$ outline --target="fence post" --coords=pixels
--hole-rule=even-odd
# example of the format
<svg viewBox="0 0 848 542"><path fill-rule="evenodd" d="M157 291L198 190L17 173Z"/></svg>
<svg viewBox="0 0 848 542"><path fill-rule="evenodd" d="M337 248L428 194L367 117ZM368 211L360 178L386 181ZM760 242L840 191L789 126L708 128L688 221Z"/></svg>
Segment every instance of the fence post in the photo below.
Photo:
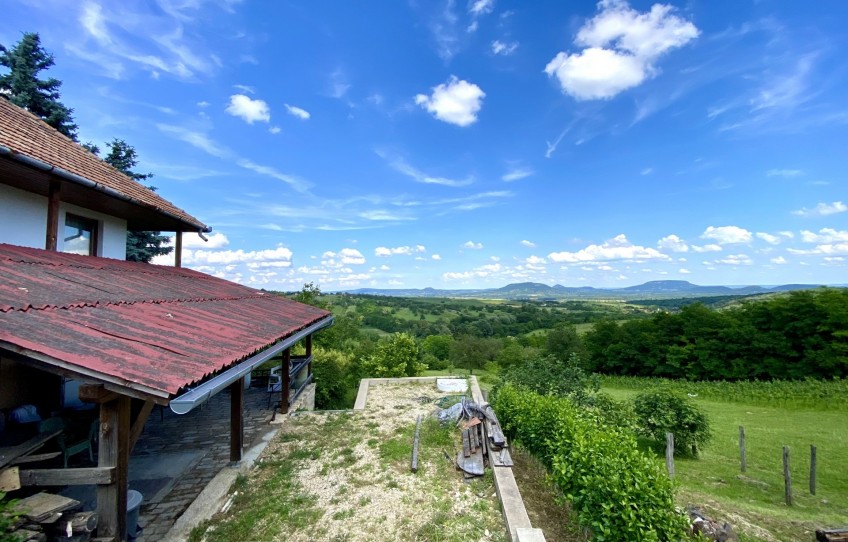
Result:
<svg viewBox="0 0 848 542"><path fill-rule="evenodd" d="M674 435L670 432L666 432L666 464L669 475L672 480L675 476L674 455Z"/></svg>
<svg viewBox="0 0 848 542"><path fill-rule="evenodd" d="M739 426L739 443L740 453L741 471L742 473L746 472L747 465L746 450L745 435L745 431L744 426Z"/></svg>
<svg viewBox="0 0 848 542"><path fill-rule="evenodd" d="M817 459L816 457L817 449L815 445L811 445L810 450L810 474L809 487L811 495L816 495L816 467Z"/></svg>
<svg viewBox="0 0 848 542"><path fill-rule="evenodd" d="M790 451L788 446L783 446L783 465L785 485L785 501L788 506L792 506L792 491L791 484L790 461Z"/></svg>

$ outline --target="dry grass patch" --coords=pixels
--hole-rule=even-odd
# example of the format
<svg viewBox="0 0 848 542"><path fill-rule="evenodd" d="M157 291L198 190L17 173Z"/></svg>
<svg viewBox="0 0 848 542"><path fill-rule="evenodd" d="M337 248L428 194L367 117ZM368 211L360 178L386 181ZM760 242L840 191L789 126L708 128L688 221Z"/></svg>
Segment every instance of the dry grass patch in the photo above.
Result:
<svg viewBox="0 0 848 542"><path fill-rule="evenodd" d="M435 410L432 400L440 396L432 383L375 386L370 388L367 409L359 412L324 414L301 414L287 421L274 441L268 447L249 476L239 481L234 489L237 493L231 509L192 531L191 541L223 542L248 540L325 541L507 541L502 518L490 474L467 484L444 454L453 455L459 439L459 432L453 427L443 427L429 415ZM426 417L421 430L421 443L418 474L411 473L409 467L415 422L420 413Z"/></svg>

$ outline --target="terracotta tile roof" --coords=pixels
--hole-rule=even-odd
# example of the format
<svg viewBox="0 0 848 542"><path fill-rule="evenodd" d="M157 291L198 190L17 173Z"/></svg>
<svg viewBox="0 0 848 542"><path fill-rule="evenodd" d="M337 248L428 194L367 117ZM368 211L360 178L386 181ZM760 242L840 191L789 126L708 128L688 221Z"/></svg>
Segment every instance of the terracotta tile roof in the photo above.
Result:
<svg viewBox="0 0 848 542"><path fill-rule="evenodd" d="M160 196L101 160L47 124L36 116L0 97L0 145L7 147L14 153L35 159L112 189L129 198L139 205L172 215L182 221L204 231L207 229L206 225Z"/></svg>
<svg viewBox="0 0 848 542"><path fill-rule="evenodd" d="M228 367L332 315L327 311L188 269L61 253L0 244L0 346L52 365L159 397L167 397Z"/></svg>

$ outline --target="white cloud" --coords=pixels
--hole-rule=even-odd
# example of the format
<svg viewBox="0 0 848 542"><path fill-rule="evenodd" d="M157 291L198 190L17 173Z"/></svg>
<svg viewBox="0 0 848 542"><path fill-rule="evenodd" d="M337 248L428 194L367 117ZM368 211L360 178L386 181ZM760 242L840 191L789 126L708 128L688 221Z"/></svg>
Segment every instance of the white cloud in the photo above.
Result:
<svg viewBox="0 0 848 542"><path fill-rule="evenodd" d="M464 179L453 179L445 177L430 175L418 169L407 162L402 158L393 158L387 153L377 149L376 153L382 158L388 161L391 167L401 173L420 183L427 184L435 184L453 187L459 187L468 185L474 182L473 177L468 177Z"/></svg>
<svg viewBox="0 0 848 542"><path fill-rule="evenodd" d="M790 253L798 255L820 255L833 256L848 255L848 242L842 242L840 243L826 243L817 245L815 248L807 250L793 249L787 249Z"/></svg>
<svg viewBox="0 0 848 542"><path fill-rule="evenodd" d="M714 252L718 252L722 251L722 247L716 244L709 244L701 246L695 245L691 245L692 250L697 253Z"/></svg>
<svg viewBox="0 0 848 542"><path fill-rule="evenodd" d="M309 182L294 175L280 172L269 166L260 165L246 159L241 159L236 163L241 167L262 175L268 176L281 181L289 185L296 190L300 192L306 192L311 185Z"/></svg>
<svg viewBox="0 0 848 542"><path fill-rule="evenodd" d="M438 254L434 254L430 257L432 257L432 259L438 261L442 259L440 255Z"/></svg>
<svg viewBox="0 0 848 542"><path fill-rule="evenodd" d="M272 126L268 128L269 133L270 133L275 135L281 132L281 128L278 126Z"/></svg>
<svg viewBox="0 0 848 542"><path fill-rule="evenodd" d="M672 14L672 6L655 3L649 12L641 13L631 8L625 0L602 0L598 5L601 11L580 29L574 42L585 49L577 53L560 52L545 67L545 73L558 79L563 92L579 100L608 99L629 88L635 87L660 72L654 63L666 52L684 45L699 35L699 31L692 23Z"/></svg>
<svg viewBox="0 0 848 542"><path fill-rule="evenodd" d="M657 244L658 248L665 250L669 250L673 252L688 252L689 246L680 238L677 235L671 234L659 240Z"/></svg>
<svg viewBox="0 0 848 542"><path fill-rule="evenodd" d="M772 245L777 245L782 241L781 236L769 234L764 232L756 232L756 237L763 240L768 243Z"/></svg>
<svg viewBox="0 0 848 542"><path fill-rule="evenodd" d="M503 42L499 40L494 40L491 44L491 49L494 55L499 55L508 56L515 52L519 45L519 42Z"/></svg>
<svg viewBox="0 0 848 542"><path fill-rule="evenodd" d="M752 259L748 256L744 254L736 254L734 255L729 255L722 259L713 260L712 262L703 262L707 265L719 265L717 264L734 266L745 265L752 265L753 263Z"/></svg>
<svg viewBox="0 0 848 542"><path fill-rule="evenodd" d="M523 240L519 243L522 245L529 248L535 248L536 246L536 244L528 240Z"/></svg>
<svg viewBox="0 0 848 542"><path fill-rule="evenodd" d="M485 94L479 86L451 76L447 83L440 84L433 88L433 92L430 96L419 94L415 96L415 103L421 106L440 120L463 127L473 124L477 119L477 113L480 111Z"/></svg>
<svg viewBox="0 0 848 542"><path fill-rule="evenodd" d="M501 177L503 181L507 182L511 182L523 179L533 175L535 173L532 169L524 167L511 168L511 169Z"/></svg>
<svg viewBox="0 0 848 542"><path fill-rule="evenodd" d="M286 110L287 108L288 113L294 116L303 120L307 120L310 119L311 115L309 112L299 107L293 106L285 103Z"/></svg>
<svg viewBox="0 0 848 542"><path fill-rule="evenodd" d="M156 124L157 128L164 133L169 134L213 156L220 158L227 158L231 154L229 150L208 138L205 134L179 126L160 124Z"/></svg>
<svg viewBox="0 0 848 542"><path fill-rule="evenodd" d="M208 241L204 241L195 233L185 233L183 236L183 248L219 249L229 245L229 241L226 235L220 232L206 235Z"/></svg>
<svg viewBox="0 0 848 542"><path fill-rule="evenodd" d="M205 108L211 105L209 102L205 101L201 101L196 104L199 108Z"/></svg>
<svg viewBox="0 0 848 542"><path fill-rule="evenodd" d="M348 248L342 248L339 252L327 251L322 254L322 265L329 267L341 267L347 265L361 265L367 262L362 253L356 249Z"/></svg>
<svg viewBox="0 0 848 542"><path fill-rule="evenodd" d="M711 239L715 241L719 244L747 243L751 241L752 237L752 233L746 229L735 226L725 226L717 227L709 226L700 237L703 239Z"/></svg>
<svg viewBox="0 0 848 542"><path fill-rule="evenodd" d="M234 88L246 94L255 94L255 89L252 87L247 85L239 84L234 84L233 87Z"/></svg>
<svg viewBox="0 0 848 542"><path fill-rule="evenodd" d="M814 209L808 209L805 207L799 210L793 211L792 214L799 216L809 217L822 216L827 216L848 211L848 206L841 201L837 201L830 204L824 203L819 203Z"/></svg>
<svg viewBox="0 0 848 542"><path fill-rule="evenodd" d="M781 265L786 264L788 263L786 259L784 257L780 256L771 259L770 262L776 264Z"/></svg>
<svg viewBox="0 0 848 542"><path fill-rule="evenodd" d="M426 248L422 245L418 245L414 246L402 246L390 248L388 247L377 247L375 250L375 255L379 257L386 257L394 255L409 255L426 252Z"/></svg>
<svg viewBox="0 0 848 542"><path fill-rule="evenodd" d="M476 17L482 15L486 14L491 13L494 7L494 0L475 0L470 3L468 10L471 15Z"/></svg>
<svg viewBox="0 0 848 542"><path fill-rule="evenodd" d="M251 124L257 121L266 122L270 122L270 109L265 101L258 99L254 100L243 94L238 94L230 96L230 102L226 109L228 114L238 117Z"/></svg>
<svg viewBox="0 0 848 542"><path fill-rule="evenodd" d="M779 176L782 177L795 177L803 175L805 173L801 170L795 169L771 169L766 172L767 177Z"/></svg>
<svg viewBox="0 0 848 542"><path fill-rule="evenodd" d="M573 263L599 261L626 260L669 260L668 256L652 248L635 245L629 242L623 233L599 245L591 245L577 252L557 252L551 253L547 256L551 261L559 263Z"/></svg>
<svg viewBox="0 0 848 542"><path fill-rule="evenodd" d="M691 274L691 271L685 268L680 268L678 271L678 273L683 274Z"/></svg>
<svg viewBox="0 0 848 542"><path fill-rule="evenodd" d="M278 266L287 267L291 265L292 251L285 247L276 247L278 248L254 251L234 250L225 250L221 251L207 250L183 250L183 263L190 265L199 264L201 265L206 264L211 265L266 262L276 262Z"/></svg>
<svg viewBox="0 0 848 542"><path fill-rule="evenodd" d="M838 231L831 228L823 228L817 233L807 230L803 230L801 233L801 238L803 242L807 243L828 244L842 242L848 242L848 230L844 230Z"/></svg>
<svg viewBox="0 0 848 542"><path fill-rule="evenodd" d="M465 243L462 246L467 249L476 250L480 250L484 248L482 243L478 242L476 243L470 240Z"/></svg>

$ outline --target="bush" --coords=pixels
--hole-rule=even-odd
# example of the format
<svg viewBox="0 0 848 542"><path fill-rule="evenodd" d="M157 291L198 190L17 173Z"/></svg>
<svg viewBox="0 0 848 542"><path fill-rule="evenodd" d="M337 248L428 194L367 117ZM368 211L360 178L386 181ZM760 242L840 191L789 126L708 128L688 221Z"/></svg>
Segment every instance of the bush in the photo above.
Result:
<svg viewBox="0 0 848 542"><path fill-rule="evenodd" d="M15 521L19 514L13 510L17 500L7 500L5 492L0 492L0 542L18 542L22 540L18 535L14 535L10 532L15 523Z"/></svg>
<svg viewBox="0 0 848 542"><path fill-rule="evenodd" d="M351 376L352 362L350 356L341 351L321 348L315 348L313 355L313 361L312 365L316 385L315 392L315 407L320 410L348 408L347 399L355 385Z"/></svg>
<svg viewBox="0 0 848 542"><path fill-rule="evenodd" d="M608 394L600 392L593 395L589 395L582 404L590 414L595 416L602 421L613 426L633 432L637 432L639 425L632 406L629 402L616 400Z"/></svg>
<svg viewBox="0 0 848 542"><path fill-rule="evenodd" d="M689 398L673 391L665 389L656 388L638 394L633 401L634 409L639 425L639 431L646 436L661 442L665 442L667 431L674 434L675 452L685 454L691 451L692 456L697 456L698 448L709 441L711 435L708 417L697 408Z"/></svg>
<svg viewBox="0 0 848 542"><path fill-rule="evenodd" d="M581 525L591 531L593 541L678 541L686 538L688 520L675 510L673 485L660 463L639 451L633 432L600 422L567 399L536 394L507 383L496 392L493 405L507 434L521 443L550 469L552 479L561 489L577 514Z"/></svg>
<svg viewBox="0 0 848 542"><path fill-rule="evenodd" d="M567 361L562 361L552 356L539 356L520 365L514 365L503 371L502 380L525 388L539 394L546 395L566 396L578 403L583 403L589 393L596 392L600 386L598 378L585 372L580 366L580 361L577 355L572 354Z"/></svg>
<svg viewBox="0 0 848 542"><path fill-rule="evenodd" d="M395 333L390 336L379 340L372 354L365 358L362 362L363 377L370 377L385 378L418 376L425 368L424 364L419 361L419 353L418 346L414 338L406 333Z"/></svg>

